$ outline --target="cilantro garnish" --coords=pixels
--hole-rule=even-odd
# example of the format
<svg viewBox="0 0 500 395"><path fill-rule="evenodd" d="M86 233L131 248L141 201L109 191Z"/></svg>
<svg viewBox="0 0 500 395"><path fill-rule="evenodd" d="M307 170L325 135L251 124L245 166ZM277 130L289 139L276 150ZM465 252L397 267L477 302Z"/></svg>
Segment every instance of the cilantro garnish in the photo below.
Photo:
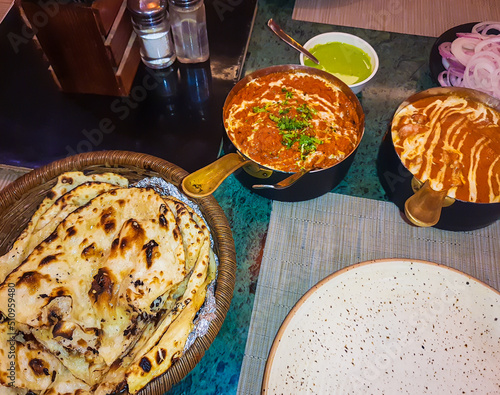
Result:
<svg viewBox="0 0 500 395"><path fill-rule="evenodd" d="M301 160L305 160L308 154L317 150L317 146L323 143L322 141L314 137L305 134L293 132L285 133L287 132L281 132L282 137L284 146L289 149L296 143L298 143L298 148L300 152L301 156Z"/></svg>
<svg viewBox="0 0 500 395"><path fill-rule="evenodd" d="M282 87L282 92L285 93L285 98L288 99L289 99L293 98L293 93L289 91L284 87Z"/></svg>
<svg viewBox="0 0 500 395"><path fill-rule="evenodd" d="M308 136L304 134L301 134L299 138L299 144L301 155L301 159L304 160L309 153L316 151L318 145L323 143L322 141L314 137Z"/></svg>
<svg viewBox="0 0 500 395"><path fill-rule="evenodd" d="M253 107L253 112L256 113L266 112L269 110L267 110L270 105L271 104L267 103L262 107L258 107L258 106Z"/></svg>
<svg viewBox="0 0 500 395"><path fill-rule="evenodd" d="M281 132L283 143L288 149L292 147L292 146L297 140L297 135L294 133L289 133Z"/></svg>
<svg viewBox="0 0 500 395"><path fill-rule="evenodd" d="M280 117L277 116L273 114L269 114L269 118L273 121L275 122L279 122L280 121Z"/></svg>
<svg viewBox="0 0 500 395"><path fill-rule="evenodd" d="M298 117L290 118L289 116L285 115L286 116L279 117L273 116L273 118L270 117L273 121L277 122L277 127L281 130L291 131L304 129L309 126L309 122L302 120L296 118Z"/></svg>
<svg viewBox="0 0 500 395"><path fill-rule="evenodd" d="M311 108L305 103L296 108L297 112L301 113L302 117L306 119L312 119L313 115L314 115L318 112L315 109Z"/></svg>
<svg viewBox="0 0 500 395"><path fill-rule="evenodd" d="M279 130L282 137L282 143L287 149L291 149L295 144L300 154L301 160L305 160L308 154L317 150L318 145L324 143L320 139L310 136L304 132L312 126L309 122L318 111L310 107L305 103L294 108L298 114L292 117L288 115L293 107L289 107L288 99L293 98L293 93L289 91L283 86L281 90L285 95L286 100L274 104L279 104L278 115L269 112L269 119L274 122ZM255 113L268 112L269 103L262 107L254 107L253 110Z"/></svg>

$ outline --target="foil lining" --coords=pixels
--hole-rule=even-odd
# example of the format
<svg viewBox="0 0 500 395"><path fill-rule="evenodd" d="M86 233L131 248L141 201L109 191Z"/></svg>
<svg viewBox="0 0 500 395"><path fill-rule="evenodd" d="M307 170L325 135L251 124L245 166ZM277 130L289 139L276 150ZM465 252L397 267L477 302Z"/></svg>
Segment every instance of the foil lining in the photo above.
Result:
<svg viewBox="0 0 500 395"><path fill-rule="evenodd" d="M217 276L217 271L214 280L208 285L204 304L200 309L194 321L194 327L192 331L189 335L184 348L185 353L198 337L204 336L207 332L211 321L216 318L216 310L215 287ZM179 190L176 186L158 177L152 177L141 180L130 186L134 187L145 188L150 187L163 196L171 196L185 203L197 213L205 222L209 230L210 229L198 206L184 195ZM210 238L212 250L214 246L214 241L210 232ZM218 256L214 253L217 268L219 264Z"/></svg>

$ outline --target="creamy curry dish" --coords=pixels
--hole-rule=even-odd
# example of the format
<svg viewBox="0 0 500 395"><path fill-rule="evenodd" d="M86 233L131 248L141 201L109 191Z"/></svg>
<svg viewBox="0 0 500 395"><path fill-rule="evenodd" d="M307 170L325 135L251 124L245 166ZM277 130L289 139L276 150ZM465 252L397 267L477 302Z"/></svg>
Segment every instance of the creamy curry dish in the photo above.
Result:
<svg viewBox="0 0 500 395"><path fill-rule="evenodd" d="M356 148L361 137L358 114L354 105L344 92L332 83L318 76L296 71L272 73L252 80L233 96L226 105L224 121L228 136L239 151L252 160L271 169L287 172L328 168L343 160Z"/></svg>
<svg viewBox="0 0 500 395"><path fill-rule="evenodd" d="M455 96L436 96L419 100L407 106L397 113L392 124L392 136L396 151L407 169L418 179L423 182L429 180L430 186L437 191L447 191L448 196L464 201L483 203L493 203L500 202L500 112L477 101Z"/></svg>
<svg viewBox="0 0 500 395"><path fill-rule="evenodd" d="M215 260L211 247L209 231L204 221L191 207L172 197L162 196L151 188L129 187L127 178L111 173L87 176L80 172L70 172L60 176L12 247L0 260L0 393L38 395L135 393L164 372L182 355L186 340L193 327L193 320L204 301L207 284L214 278Z"/></svg>

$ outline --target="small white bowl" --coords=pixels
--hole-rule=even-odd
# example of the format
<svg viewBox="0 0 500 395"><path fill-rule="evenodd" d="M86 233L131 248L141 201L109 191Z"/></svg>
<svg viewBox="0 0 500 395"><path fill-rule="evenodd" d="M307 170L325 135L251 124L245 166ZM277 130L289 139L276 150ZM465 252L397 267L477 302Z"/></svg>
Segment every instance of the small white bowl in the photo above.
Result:
<svg viewBox="0 0 500 395"><path fill-rule="evenodd" d="M328 32L313 37L303 45L305 49L310 50L315 46L319 44L324 44L332 42L339 42L356 46L368 54L370 58L372 67L372 72L369 77L362 81L348 86L355 94L359 93L370 80L374 77L378 70L379 64L378 55L371 45L364 40L354 35L340 32ZM304 55L300 53L300 64L304 66Z"/></svg>

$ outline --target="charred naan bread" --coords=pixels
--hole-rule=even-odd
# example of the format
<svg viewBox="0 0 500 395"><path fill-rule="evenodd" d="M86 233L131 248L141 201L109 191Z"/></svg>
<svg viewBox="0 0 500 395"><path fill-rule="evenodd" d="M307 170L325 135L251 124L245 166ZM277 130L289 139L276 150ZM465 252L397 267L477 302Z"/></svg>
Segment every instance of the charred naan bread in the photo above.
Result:
<svg viewBox="0 0 500 395"><path fill-rule="evenodd" d="M8 350L8 344L15 344L16 378L16 394L31 391L36 394L106 394L126 386L130 393L135 393L164 372L181 356L195 316L204 301L208 283L215 277L215 266L209 231L202 218L184 203L173 198L161 196L151 188L126 188L122 177L108 174L90 181L82 173L69 173L62 176L32 218L28 226L8 253L0 259L0 268L4 274L0 286L0 349ZM7 351L0 351L0 368L3 373L9 365ZM10 304L13 294L16 301L15 313L8 317ZM8 376L1 373L0 385L8 386Z"/></svg>
<svg viewBox="0 0 500 395"><path fill-rule="evenodd" d="M75 378L67 368L52 354L43 349L31 336L25 336L18 328L14 331L4 315L0 320L0 343L9 345L9 347L0 349L0 393L7 395L14 394L40 393L56 395L72 393L80 395L91 394L89 385L82 381ZM15 349L15 354L11 352L11 344ZM13 373L9 373L9 368L13 369Z"/></svg>
<svg viewBox="0 0 500 395"><path fill-rule="evenodd" d="M198 258L204 240L209 238L209 232L202 218L191 208L182 202L172 197L164 198L165 202L175 215L177 224L182 234L182 238L186 255L186 264L187 270L191 270Z"/></svg>
<svg viewBox="0 0 500 395"><path fill-rule="evenodd" d="M27 226L8 253L0 257L0 282L4 281L6 276L24 260L42 240L49 236L61 220L67 215L99 194L112 188L128 186L128 179L113 173L95 174L87 176L80 172L70 172L59 176L56 185L52 188L39 206Z"/></svg>

